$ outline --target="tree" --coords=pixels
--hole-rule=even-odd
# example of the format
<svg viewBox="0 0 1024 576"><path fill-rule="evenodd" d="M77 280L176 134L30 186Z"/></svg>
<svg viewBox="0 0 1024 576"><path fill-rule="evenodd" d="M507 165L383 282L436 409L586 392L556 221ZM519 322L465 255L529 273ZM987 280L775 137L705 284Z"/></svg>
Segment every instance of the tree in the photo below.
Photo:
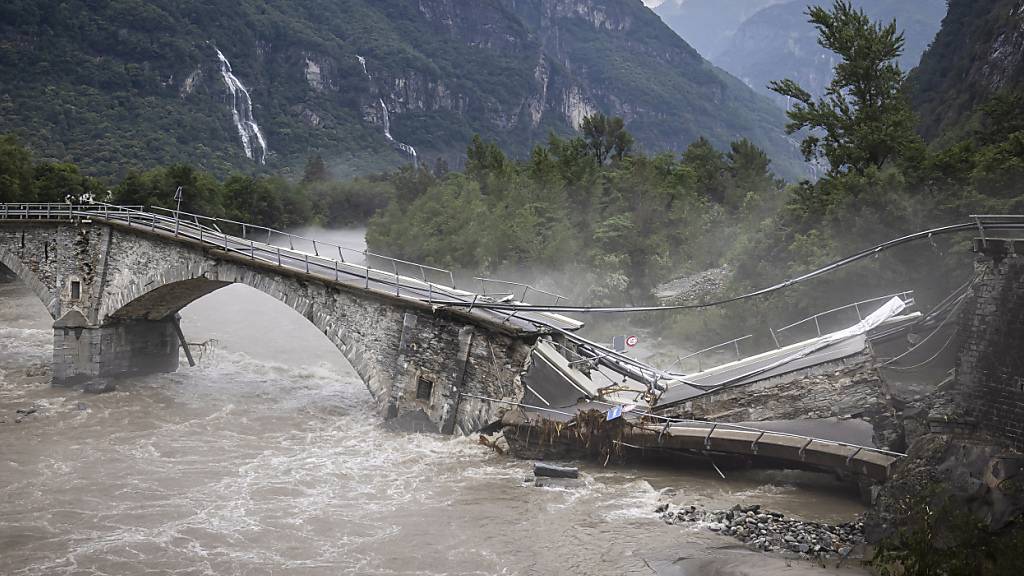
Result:
<svg viewBox="0 0 1024 576"><path fill-rule="evenodd" d="M727 167L722 153L716 149L706 138L700 137L697 141L693 142L683 154L683 164L693 171L697 190L713 201L720 204L725 200L727 185L725 173Z"/></svg>
<svg viewBox="0 0 1024 576"><path fill-rule="evenodd" d="M317 182L324 182L330 179L329 173L321 155L317 154L309 158L305 167L303 177L301 181L302 184L311 184Z"/></svg>
<svg viewBox="0 0 1024 576"><path fill-rule="evenodd" d="M623 119L619 117L607 117L599 112L584 118L581 125L581 130L598 164L602 165L606 164L609 158L619 161L631 152L634 144L634 138L626 131Z"/></svg>
<svg viewBox="0 0 1024 576"><path fill-rule="evenodd" d="M904 48L904 35L897 30L896 21L887 24L875 23L861 10L857 10L846 0L836 0L830 11L820 7L809 7L807 14L819 32L819 45L838 54L842 60L835 67L835 75L824 96L817 101L791 79L770 82L769 89L797 101L787 113L790 121L785 130L791 134L804 128L812 131L802 140L801 149L807 160L823 156L830 163L830 174L836 175L852 171L862 174L870 167L880 168L919 141L914 131L914 117L901 92L905 76L896 62Z"/></svg>
<svg viewBox="0 0 1024 576"><path fill-rule="evenodd" d="M22 147L15 137L11 135L1 135L0 140L0 202L16 202L21 201L30 202L36 199L33 183L33 167L31 155L26 149Z"/></svg>

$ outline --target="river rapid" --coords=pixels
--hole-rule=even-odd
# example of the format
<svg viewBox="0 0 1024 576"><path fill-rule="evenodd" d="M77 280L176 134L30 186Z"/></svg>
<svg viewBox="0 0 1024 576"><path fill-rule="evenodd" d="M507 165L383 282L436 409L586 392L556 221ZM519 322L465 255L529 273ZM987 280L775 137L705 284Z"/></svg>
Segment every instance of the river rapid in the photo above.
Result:
<svg viewBox="0 0 1024 576"><path fill-rule="evenodd" d="M854 495L822 475L786 472L732 472L724 481L711 468L680 470L583 464L583 485L577 488L540 488L524 483L532 463L499 456L470 438L391 432L382 426L366 389L338 351L304 319L271 298L246 287L230 286L195 302L182 312L184 330L190 342L213 340L194 369L184 363L177 373L120 380L114 392L98 395L49 385L53 322L30 291L18 283L0 284L0 575L115 574L461 575L638 574L686 575L863 574L855 568L825 570L809 562L750 552L734 540L697 525L666 525L653 510L661 501L719 508L751 503L806 519L844 523L863 510ZM33 415L15 412L35 407Z"/></svg>

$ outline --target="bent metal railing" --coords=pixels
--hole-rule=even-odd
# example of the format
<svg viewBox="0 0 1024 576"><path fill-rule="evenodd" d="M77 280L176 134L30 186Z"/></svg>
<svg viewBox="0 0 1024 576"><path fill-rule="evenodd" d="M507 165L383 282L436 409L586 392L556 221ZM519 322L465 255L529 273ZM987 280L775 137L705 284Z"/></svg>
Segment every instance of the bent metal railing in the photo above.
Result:
<svg viewBox="0 0 1024 576"><path fill-rule="evenodd" d="M818 338L823 336L820 320L827 316L851 309L855 311L859 322L863 320L864 316L861 307L870 304L878 302L886 302L897 296L906 303L907 308L914 305L914 291L905 291L898 293L856 302L822 312L803 319L778 329L770 330L773 338L777 347L781 347L778 337L784 332L792 329L796 327L813 321Z"/></svg>
<svg viewBox="0 0 1024 576"><path fill-rule="evenodd" d="M163 210L179 217L172 217L145 211L143 206L120 206L96 202L88 204L54 203L30 203L0 204L0 220L36 220L65 219L86 222L98 219L172 234L177 237L188 238L225 251L242 255L250 259L333 279L339 282L343 279L359 278L368 290L372 284L394 288L396 296L408 296L432 303L436 295L447 299L478 296L455 288L454 277L450 271L379 255L365 250L357 250L256 225L180 212ZM248 230L267 232L270 241L275 234L289 239L292 247L296 239L314 243L314 254L253 239ZM380 270L344 260L344 251L361 254L364 258L373 257L392 264L392 271ZM216 226L216 222L244 226L242 238L225 233ZM428 272L446 274L451 285L441 285L427 279ZM399 264L419 268L421 279L401 274ZM328 246L339 251L339 260L320 255L319 247ZM214 226L202 225L202 221L211 222Z"/></svg>

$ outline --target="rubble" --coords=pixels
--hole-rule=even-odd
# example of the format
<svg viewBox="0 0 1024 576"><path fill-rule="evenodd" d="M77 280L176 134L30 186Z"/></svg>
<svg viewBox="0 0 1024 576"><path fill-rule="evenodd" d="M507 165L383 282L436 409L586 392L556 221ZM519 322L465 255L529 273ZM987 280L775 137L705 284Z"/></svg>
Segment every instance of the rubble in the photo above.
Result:
<svg viewBox="0 0 1024 576"><path fill-rule="evenodd" d="M863 522L857 521L836 525L787 518L781 513L764 510L758 505L744 506L737 505L728 510L706 510L699 506L685 506L672 511L669 504L661 504L655 510L666 523L704 523L708 530L736 538L756 551L791 553L804 557L831 558L835 556L847 557L855 547L864 542Z"/></svg>

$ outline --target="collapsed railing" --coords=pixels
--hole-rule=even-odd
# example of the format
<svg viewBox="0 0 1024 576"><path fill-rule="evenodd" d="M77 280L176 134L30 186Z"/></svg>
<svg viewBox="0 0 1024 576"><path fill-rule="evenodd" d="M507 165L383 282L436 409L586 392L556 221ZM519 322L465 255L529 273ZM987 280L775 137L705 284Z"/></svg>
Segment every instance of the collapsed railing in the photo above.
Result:
<svg viewBox="0 0 1024 576"><path fill-rule="evenodd" d="M913 290L901 292L852 303L821 312L780 328L776 329L769 328L773 339L777 347L782 348L778 336L784 332L813 321L818 338L822 336L821 319L844 311L855 310L858 323L864 319L861 307L872 303L888 301L898 296L909 307L915 303Z"/></svg>

